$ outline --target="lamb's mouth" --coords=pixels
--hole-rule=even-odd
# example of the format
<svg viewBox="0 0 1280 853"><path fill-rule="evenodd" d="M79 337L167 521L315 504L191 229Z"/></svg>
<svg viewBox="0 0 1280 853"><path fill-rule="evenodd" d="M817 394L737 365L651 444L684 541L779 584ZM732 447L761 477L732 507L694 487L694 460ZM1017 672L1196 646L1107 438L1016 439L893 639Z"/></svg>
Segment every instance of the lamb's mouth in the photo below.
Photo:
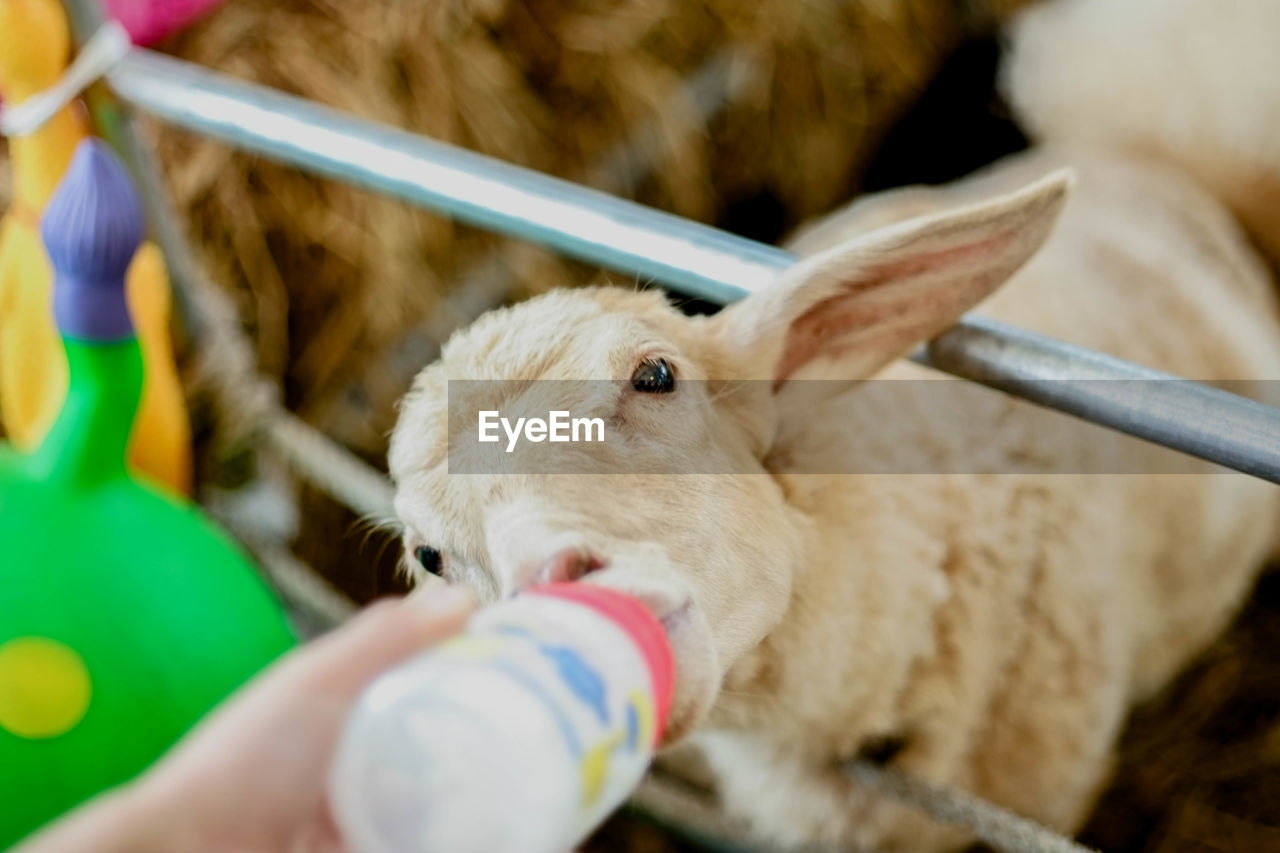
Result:
<svg viewBox="0 0 1280 853"><path fill-rule="evenodd" d="M559 551L545 561L538 570L535 577L535 585L576 582L589 575L607 568L607 561L589 551L578 548L566 548Z"/></svg>
<svg viewBox="0 0 1280 853"><path fill-rule="evenodd" d="M608 587L635 597L657 618L669 635L687 619L693 607L692 597L682 584L661 578L648 571L629 566L624 568L585 548L564 548L545 561L536 573L536 584L586 582Z"/></svg>

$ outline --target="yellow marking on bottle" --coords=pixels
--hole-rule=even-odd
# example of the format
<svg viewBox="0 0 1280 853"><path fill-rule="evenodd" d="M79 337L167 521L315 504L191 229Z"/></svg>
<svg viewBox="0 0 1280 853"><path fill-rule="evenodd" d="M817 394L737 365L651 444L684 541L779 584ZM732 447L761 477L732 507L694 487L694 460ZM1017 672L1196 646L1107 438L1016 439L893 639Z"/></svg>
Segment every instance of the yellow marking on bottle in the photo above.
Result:
<svg viewBox="0 0 1280 853"><path fill-rule="evenodd" d="M600 742L587 751L581 762L583 801L584 808L592 806L601 794L607 778L611 755L614 749L625 740L625 732L614 732L608 739Z"/></svg>
<svg viewBox="0 0 1280 853"><path fill-rule="evenodd" d="M655 735L655 729L656 723L652 701L643 691L633 690L628 697L630 704L635 711L638 722L638 748L647 749L652 746Z"/></svg>
<svg viewBox="0 0 1280 853"><path fill-rule="evenodd" d="M441 650L465 660L478 661L488 660L497 656L503 648L501 639L495 636L483 635L468 635L464 634L446 642L440 646Z"/></svg>

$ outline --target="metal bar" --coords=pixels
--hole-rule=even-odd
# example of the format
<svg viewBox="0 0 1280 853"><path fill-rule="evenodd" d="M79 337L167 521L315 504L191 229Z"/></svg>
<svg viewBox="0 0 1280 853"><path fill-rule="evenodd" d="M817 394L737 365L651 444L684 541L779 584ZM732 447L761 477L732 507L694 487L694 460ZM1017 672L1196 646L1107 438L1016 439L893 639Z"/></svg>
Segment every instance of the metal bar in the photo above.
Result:
<svg viewBox="0 0 1280 853"><path fill-rule="evenodd" d="M1028 400L1275 483L1280 483L1280 410L1233 393L1149 369L987 319L974 316L928 343L926 358L912 357L949 373L1010 393Z"/></svg>
<svg viewBox="0 0 1280 853"><path fill-rule="evenodd" d="M793 260L790 254L598 192L400 130L364 121L326 107L142 49L129 56L108 78L113 88L122 98L168 122L323 175L359 185L421 206L441 210L478 227L533 241L594 263L660 280L725 303L765 285Z"/></svg>
<svg viewBox="0 0 1280 853"><path fill-rule="evenodd" d="M608 195L402 131L355 118L317 104L147 51L136 51L109 76L113 88L125 100L172 123L280 161L441 211L478 226L546 245L572 256L664 283L712 302L729 303L765 286L797 259L792 254ZM1280 410L1079 348L982 319L968 317L915 356L918 360L954 375L991 385L1059 410L1280 484ZM1106 383L1063 381L1100 378L1147 380L1141 401L1105 391Z"/></svg>

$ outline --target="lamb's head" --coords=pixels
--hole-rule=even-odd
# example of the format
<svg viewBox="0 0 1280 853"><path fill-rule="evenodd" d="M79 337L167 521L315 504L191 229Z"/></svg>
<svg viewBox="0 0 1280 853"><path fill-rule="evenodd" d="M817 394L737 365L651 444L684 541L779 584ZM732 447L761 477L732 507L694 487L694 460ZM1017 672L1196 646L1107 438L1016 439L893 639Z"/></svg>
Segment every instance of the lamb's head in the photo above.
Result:
<svg viewBox="0 0 1280 853"><path fill-rule="evenodd" d="M765 464L784 418L801 416L779 404L779 389L816 367L836 365L850 377L865 377L945 327L998 286L1040 246L1061 206L1068 181L1059 175L995 202L880 229L799 264L769 288L709 318L681 316L659 293L606 288L556 292L487 315L449 340L439 361L422 371L404 402L391 442L390 461L408 568L420 581L435 576L473 588L481 600L495 600L541 582L571 580L615 586L645 599L666 625L677 659L677 684L668 740L686 731L709 710L726 670L763 639L785 615L795 571L803 565L810 528ZM556 444L514 439L496 419L547 418L553 410L600 422L597 440ZM480 441L482 412L488 414L493 442Z"/></svg>

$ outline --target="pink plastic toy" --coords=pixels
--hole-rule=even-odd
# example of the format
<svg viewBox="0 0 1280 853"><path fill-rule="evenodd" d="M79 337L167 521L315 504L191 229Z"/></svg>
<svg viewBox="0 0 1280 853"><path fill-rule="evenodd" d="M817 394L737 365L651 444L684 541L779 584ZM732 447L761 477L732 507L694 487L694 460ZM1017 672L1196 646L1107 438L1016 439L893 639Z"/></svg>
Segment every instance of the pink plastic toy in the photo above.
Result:
<svg viewBox="0 0 1280 853"><path fill-rule="evenodd" d="M158 41L170 34L187 26L219 4L222 0L106 0L106 5L111 15L122 23L128 31L135 45L148 45Z"/></svg>

